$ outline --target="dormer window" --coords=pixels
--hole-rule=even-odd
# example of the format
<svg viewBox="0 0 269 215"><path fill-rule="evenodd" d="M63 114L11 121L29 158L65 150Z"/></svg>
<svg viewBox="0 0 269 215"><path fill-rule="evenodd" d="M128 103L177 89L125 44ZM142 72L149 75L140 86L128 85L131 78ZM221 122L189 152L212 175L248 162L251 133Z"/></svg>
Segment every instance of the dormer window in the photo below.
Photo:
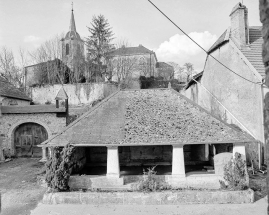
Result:
<svg viewBox="0 0 269 215"><path fill-rule="evenodd" d="M66 55L69 55L69 44L66 44Z"/></svg>

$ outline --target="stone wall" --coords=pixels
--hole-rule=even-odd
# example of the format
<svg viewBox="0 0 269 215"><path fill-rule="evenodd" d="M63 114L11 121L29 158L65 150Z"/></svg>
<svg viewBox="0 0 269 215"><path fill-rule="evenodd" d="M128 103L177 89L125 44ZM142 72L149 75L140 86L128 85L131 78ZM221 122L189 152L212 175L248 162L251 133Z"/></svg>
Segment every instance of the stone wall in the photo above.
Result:
<svg viewBox="0 0 269 215"><path fill-rule="evenodd" d="M11 155L15 155L14 141L13 138L14 132L19 125L30 122L39 124L45 128L48 134L48 138L62 130L66 125L66 118L64 117L58 117L57 118L56 113L40 113L36 114L2 114L0 117L0 137L3 138L2 149L5 150L10 150L11 154Z"/></svg>
<svg viewBox="0 0 269 215"><path fill-rule="evenodd" d="M90 104L97 100L103 99L114 92L118 89L115 85L108 83L88 83L83 84L64 84L63 87L67 94L69 98L69 105L73 106L77 105L86 104ZM50 85L39 87L30 87L28 91L29 91L30 96L36 104L45 104L46 102L55 103L55 98L57 94L62 87L62 85L60 84L56 84L54 85Z"/></svg>

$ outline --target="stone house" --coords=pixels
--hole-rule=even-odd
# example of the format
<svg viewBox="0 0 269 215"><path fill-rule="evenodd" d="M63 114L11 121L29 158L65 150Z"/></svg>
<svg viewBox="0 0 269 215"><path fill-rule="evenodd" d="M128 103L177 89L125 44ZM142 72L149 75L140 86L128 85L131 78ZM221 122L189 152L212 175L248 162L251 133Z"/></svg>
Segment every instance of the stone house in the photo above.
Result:
<svg viewBox="0 0 269 215"><path fill-rule="evenodd" d="M162 77L164 81L165 80L169 80L174 79L174 67L164 62L157 62L156 65L156 72L155 77Z"/></svg>
<svg viewBox="0 0 269 215"><path fill-rule="evenodd" d="M114 50L108 54L109 60L107 63L108 67L107 71L111 77L112 81L116 81L120 80L126 76L126 75L130 75L132 79L137 79L141 76L149 77L152 76L156 76L156 68L157 58L155 52L152 51L140 44L138 47L127 47L123 46L119 48Z"/></svg>
<svg viewBox="0 0 269 215"><path fill-rule="evenodd" d="M141 179L143 172L143 168L156 165L159 180L164 181L175 187L219 188L219 180L221 176L219 164L215 165L218 155L226 152L231 156L237 151L245 156L245 145L255 142L254 138L215 117L198 105L172 89L153 89L149 90L119 90L95 106L60 132L47 140L40 145L43 149L47 148L62 147L68 144L75 146L75 153L72 161L72 175L70 179L70 188L84 189L110 187L128 187L131 183Z"/></svg>
<svg viewBox="0 0 269 215"><path fill-rule="evenodd" d="M15 87L2 77L0 77L0 153L0 161L3 157L16 156L30 156L41 157L41 149L37 145L54 135L66 126L66 117L67 115L66 108L56 108L55 105L30 105L31 99L24 93Z"/></svg>
<svg viewBox="0 0 269 215"><path fill-rule="evenodd" d="M263 163L264 139L263 119L264 103L264 96L269 89L263 83L265 76L265 72L262 60L262 44L261 27L253 26L249 26L248 19L248 10L246 6L239 2L231 11L230 16L231 24L210 48L208 53L217 59L233 71L230 71L210 56L207 57L202 77L198 86L196 82L191 81L184 94L189 98L193 100L206 109L226 122L235 124L261 142L259 145L248 152L254 160L258 160ZM195 93L190 91L195 91L194 87L197 91Z"/></svg>

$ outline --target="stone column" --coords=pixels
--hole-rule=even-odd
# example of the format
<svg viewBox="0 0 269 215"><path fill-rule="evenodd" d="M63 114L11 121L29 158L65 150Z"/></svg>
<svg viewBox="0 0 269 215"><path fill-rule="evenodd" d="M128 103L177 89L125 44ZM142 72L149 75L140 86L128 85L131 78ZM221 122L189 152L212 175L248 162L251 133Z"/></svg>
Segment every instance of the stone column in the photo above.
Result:
<svg viewBox="0 0 269 215"><path fill-rule="evenodd" d="M49 147L48 150L48 154L49 158L52 158L53 148L54 147Z"/></svg>
<svg viewBox="0 0 269 215"><path fill-rule="evenodd" d="M185 177L185 167L184 158L183 145L173 145L172 163L172 175L178 176L182 176Z"/></svg>
<svg viewBox="0 0 269 215"><path fill-rule="evenodd" d="M42 160L41 158L40 162L46 162L47 160L47 147L42 147Z"/></svg>
<svg viewBox="0 0 269 215"><path fill-rule="evenodd" d="M107 149L107 177L115 177L119 178L120 176L120 171L119 158L118 147L116 146L108 146Z"/></svg>
<svg viewBox="0 0 269 215"><path fill-rule="evenodd" d="M243 156L246 160L246 155L245 144L243 143L234 143L233 146L233 156L234 156L236 152L237 152L243 155Z"/></svg>
<svg viewBox="0 0 269 215"><path fill-rule="evenodd" d="M205 144L205 159L204 157L205 161L209 161L209 144Z"/></svg>

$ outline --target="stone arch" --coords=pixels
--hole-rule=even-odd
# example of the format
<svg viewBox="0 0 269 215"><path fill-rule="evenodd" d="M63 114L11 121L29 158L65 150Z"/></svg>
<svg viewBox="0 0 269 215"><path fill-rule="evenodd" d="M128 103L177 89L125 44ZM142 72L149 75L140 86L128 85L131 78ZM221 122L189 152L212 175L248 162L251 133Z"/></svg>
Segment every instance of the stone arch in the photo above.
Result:
<svg viewBox="0 0 269 215"><path fill-rule="evenodd" d="M14 138L14 133L19 126L25 123L35 123L40 125L44 127L47 132L48 136L48 140L50 137L51 139L52 133L50 129L47 124L42 121L34 119L24 119L26 120L21 120L15 123L10 127L8 132L7 135L8 140L10 147L12 156L13 155L15 155L15 151Z"/></svg>

